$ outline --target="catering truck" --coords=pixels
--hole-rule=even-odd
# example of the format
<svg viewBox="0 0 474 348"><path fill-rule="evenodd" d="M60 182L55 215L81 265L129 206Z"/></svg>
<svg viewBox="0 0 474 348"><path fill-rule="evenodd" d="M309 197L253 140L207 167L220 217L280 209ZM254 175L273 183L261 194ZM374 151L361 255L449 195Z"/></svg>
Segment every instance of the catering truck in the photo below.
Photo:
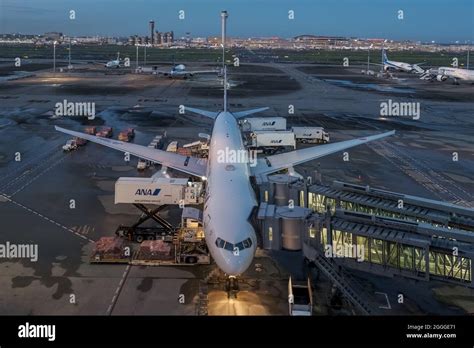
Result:
<svg viewBox="0 0 474 348"><path fill-rule="evenodd" d="M296 141L303 143L329 143L329 134L321 127L292 127L291 129L294 134Z"/></svg>
<svg viewBox="0 0 474 348"><path fill-rule="evenodd" d="M257 131L279 131L286 130L286 118L282 117L254 117L250 118L246 118L240 122L242 131L246 132Z"/></svg>
<svg viewBox="0 0 474 348"><path fill-rule="evenodd" d="M203 202L202 193L202 182L189 182L187 178L172 178L156 177L158 178L120 177L115 184L115 204L121 203L144 204L164 205L167 204L199 204Z"/></svg>

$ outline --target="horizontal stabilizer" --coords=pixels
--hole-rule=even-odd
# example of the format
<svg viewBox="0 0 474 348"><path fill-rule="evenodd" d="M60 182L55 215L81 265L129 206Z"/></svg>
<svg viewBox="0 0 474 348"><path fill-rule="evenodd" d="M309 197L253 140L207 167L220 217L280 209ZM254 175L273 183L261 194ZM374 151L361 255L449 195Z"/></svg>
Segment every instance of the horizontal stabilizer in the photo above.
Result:
<svg viewBox="0 0 474 348"><path fill-rule="evenodd" d="M262 112L269 109L269 107L263 107L261 108L243 111L231 113L233 114L235 118L239 118L251 115L257 113Z"/></svg>
<svg viewBox="0 0 474 348"><path fill-rule="evenodd" d="M214 119L217 117L218 113L216 112L208 111L200 109L189 107L185 107L185 110L188 111L213 119Z"/></svg>

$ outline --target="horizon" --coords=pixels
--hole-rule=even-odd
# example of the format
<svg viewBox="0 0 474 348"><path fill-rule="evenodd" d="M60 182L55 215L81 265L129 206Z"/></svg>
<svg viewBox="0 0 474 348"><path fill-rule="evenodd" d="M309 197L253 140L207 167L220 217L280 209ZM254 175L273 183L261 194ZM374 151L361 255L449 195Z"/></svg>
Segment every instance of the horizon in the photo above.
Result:
<svg viewBox="0 0 474 348"><path fill-rule="evenodd" d="M126 37L134 35L144 36L149 35L148 21L155 20L155 31L174 31L176 37L184 37L188 31L192 37L211 37L220 35L220 11L226 9L229 13L228 31L231 38L253 38L271 37L290 38L301 35L334 36L365 38L378 38L399 41L450 43L472 43L474 36L471 14L474 10L473 2L469 0L459 0L454 3L444 0L418 0L415 4L408 0L386 3L381 1L361 0L342 0L336 3L326 0L314 3L309 0L298 0L291 4L281 0L270 1L266 0L228 0L224 9L218 0L202 0L198 3L190 0L137 0L130 2L123 0L83 0L79 3L69 0L3 0L0 4L0 32L5 34L22 33L37 33L24 35L38 35L48 32L61 32L68 36L93 36ZM437 18L456 18L455 25L441 27ZM76 13L76 19L70 21L69 12L72 8ZM288 19L288 10L294 10L294 20ZM185 19L178 19L179 10L184 10ZM398 10L404 10L402 20L397 18Z"/></svg>

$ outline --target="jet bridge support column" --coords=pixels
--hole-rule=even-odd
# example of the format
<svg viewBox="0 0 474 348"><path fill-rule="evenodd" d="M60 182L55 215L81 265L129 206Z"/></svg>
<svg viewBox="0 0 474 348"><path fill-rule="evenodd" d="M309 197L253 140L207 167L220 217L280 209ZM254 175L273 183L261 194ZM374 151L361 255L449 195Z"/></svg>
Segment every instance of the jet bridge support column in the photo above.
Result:
<svg viewBox="0 0 474 348"><path fill-rule="evenodd" d="M426 266L425 273L425 280L428 281L430 280L430 274L429 269L430 265L430 261L429 246L428 246L424 248L425 252L425 262Z"/></svg>

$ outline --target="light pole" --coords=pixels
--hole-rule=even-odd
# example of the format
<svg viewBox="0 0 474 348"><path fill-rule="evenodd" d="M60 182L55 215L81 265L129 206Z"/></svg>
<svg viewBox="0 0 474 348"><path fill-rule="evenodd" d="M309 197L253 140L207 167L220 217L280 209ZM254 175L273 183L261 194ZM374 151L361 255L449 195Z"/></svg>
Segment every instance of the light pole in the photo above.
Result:
<svg viewBox="0 0 474 348"><path fill-rule="evenodd" d="M145 43L144 50L144 66L146 66L146 58L147 60L146 54L147 46Z"/></svg>
<svg viewBox="0 0 474 348"><path fill-rule="evenodd" d="M70 70L72 68L71 63L71 38L69 38L69 48L68 63L68 69Z"/></svg>
<svg viewBox="0 0 474 348"><path fill-rule="evenodd" d="M222 44L222 66L223 72L224 74L225 62L225 53L226 33L226 21L228 17L228 15L227 11L221 11L221 32L222 36L221 40Z"/></svg>
<svg viewBox="0 0 474 348"><path fill-rule="evenodd" d="M373 46L373 44L371 44L368 49L368 54L367 69L367 74L369 74L370 66L370 50Z"/></svg>
<svg viewBox="0 0 474 348"><path fill-rule="evenodd" d="M55 74L56 70L56 44L59 42L55 41L53 43L53 71Z"/></svg>
<svg viewBox="0 0 474 348"><path fill-rule="evenodd" d="M136 70L138 70L138 53L139 47L137 44L136 49Z"/></svg>
<svg viewBox="0 0 474 348"><path fill-rule="evenodd" d="M367 74L369 74L370 62L370 48L368 48L368 53L367 68Z"/></svg>
<svg viewBox="0 0 474 348"><path fill-rule="evenodd" d="M228 15L227 11L221 11L222 29L221 27L222 33L222 69L223 77L224 99L224 112L228 111L227 110L227 72L225 62L225 54L226 32L226 23L228 16Z"/></svg>

